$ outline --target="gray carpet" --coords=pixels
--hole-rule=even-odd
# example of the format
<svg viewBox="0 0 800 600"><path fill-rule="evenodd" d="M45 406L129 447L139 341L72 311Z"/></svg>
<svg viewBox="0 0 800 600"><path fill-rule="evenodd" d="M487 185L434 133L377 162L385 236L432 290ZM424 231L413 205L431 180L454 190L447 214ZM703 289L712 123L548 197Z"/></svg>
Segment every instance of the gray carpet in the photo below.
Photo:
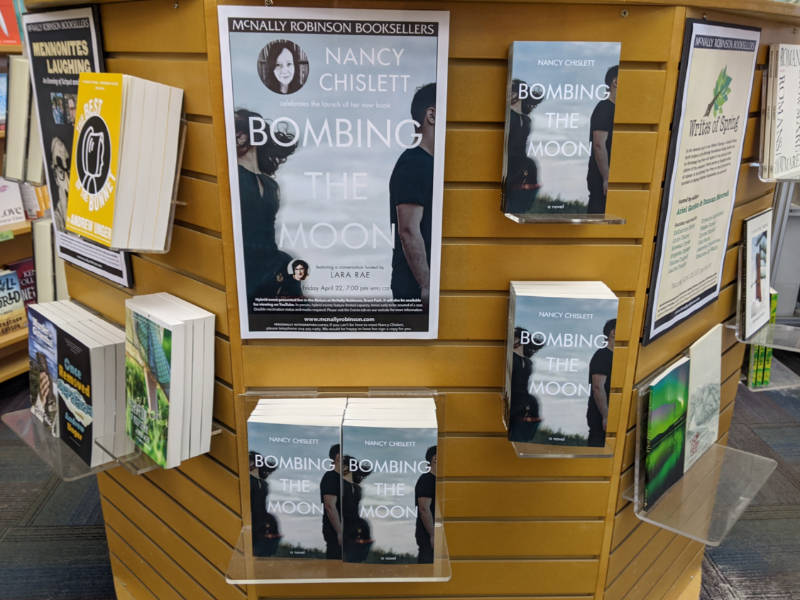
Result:
<svg viewBox="0 0 800 600"><path fill-rule="evenodd" d="M96 479L89 477L73 482L63 482L4 424L0 421L0 600L111 600L115 597ZM0 385L0 414L29 406L27 394L27 374Z"/></svg>
<svg viewBox="0 0 800 600"><path fill-rule="evenodd" d="M730 446L775 459L779 463L776 470L720 546L707 549L703 566L701 600L800 600L800 389L752 392L740 384L729 439Z"/></svg>

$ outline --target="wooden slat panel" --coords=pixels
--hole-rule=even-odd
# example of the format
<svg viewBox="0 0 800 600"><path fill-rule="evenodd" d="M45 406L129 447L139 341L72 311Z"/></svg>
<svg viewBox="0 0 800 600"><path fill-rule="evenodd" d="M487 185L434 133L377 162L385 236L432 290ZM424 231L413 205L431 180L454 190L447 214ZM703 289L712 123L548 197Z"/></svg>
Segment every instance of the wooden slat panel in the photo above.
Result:
<svg viewBox="0 0 800 600"><path fill-rule="evenodd" d="M227 555L224 560L217 559L216 570L214 566L215 559L205 552L201 554L197 549L204 537L210 535L217 543L226 546L208 530L205 525L188 516L185 511L156 489L151 489L147 497L147 504L143 504L133 496L137 491L128 492L109 475L98 476L100 484L101 495L114 504L134 525L140 529L167 554L189 569L189 574L216 598L223 600L240 600L245 597L237 588L226 583L220 569L219 563L225 563L226 569L231 550L226 547L218 553ZM193 520L192 525L195 530L187 538L185 525L187 518ZM161 511L154 506L162 506L167 502L166 511ZM187 539L191 539L192 547L187 543ZM169 521L168 527L162 519ZM109 522L110 527L114 526L114 522Z"/></svg>
<svg viewBox="0 0 800 600"><path fill-rule="evenodd" d="M536 23L536 40L560 40L593 41L624 40L621 50L621 61L646 61L663 62L669 58L674 9L637 7L625 18L621 17L618 6L593 6L588 19L585 7L578 5L562 5L516 4L501 11L493 3L443 5L451 10L451 39L450 56L461 58L489 58L506 59L510 41L531 39L530 23ZM487 35L489 25L495 34ZM436 8L436 3L429 3L431 8Z"/></svg>
<svg viewBox="0 0 800 600"><path fill-rule="evenodd" d="M402 584L402 591L405 597L470 596L520 595L524 597L560 594L570 595L581 594L591 594L597 575L598 564L596 560L580 559L548 560L517 560L499 561L457 560L451 562L453 576L449 582L436 584L407 582ZM287 598L295 597L308 598L330 598L341 595L346 598L376 598L395 595L399 592L398 584L361 584L339 589L335 587L315 585L279 585L255 586L254 590L258 597Z"/></svg>
<svg viewBox="0 0 800 600"><path fill-rule="evenodd" d="M620 478L617 496L617 503L615 509L618 513L629 501L623 498L623 494L627 494L627 492L634 484L634 480L635 470L634 466L632 466L622 472Z"/></svg>
<svg viewBox="0 0 800 600"><path fill-rule="evenodd" d="M155 564L161 573L165 575L171 583L187 597L212 600L212 596L207 593L183 568L155 544L140 530L136 527L115 507L108 500L104 500L103 505L104 520L114 523L113 532L130 545L140 556L145 557L151 564Z"/></svg>
<svg viewBox="0 0 800 600"><path fill-rule="evenodd" d="M219 434L212 436L209 454L219 461L235 473L238 470L236 448L236 436L226 429L222 428Z"/></svg>
<svg viewBox="0 0 800 600"><path fill-rule="evenodd" d="M187 543L200 555L221 571L226 568L233 547L215 533L226 524L227 517L223 517L220 523L204 519L202 515L224 515L227 511L214 501L220 509L212 510L209 502L204 502L204 493L198 494L197 503L187 502L185 493L173 494L174 490L181 491L199 487L191 485L155 485L149 477L136 479L131 475L123 474L124 469L117 469L111 472L113 476L103 480L100 494L109 500L166 552L175 558L180 558L182 551L175 553L171 548L178 547L167 542L169 537L159 538L148 526L159 520L169 521L169 528ZM205 586L191 569L190 574ZM173 478L187 480L182 476L177 476ZM238 539L239 528L235 528Z"/></svg>
<svg viewBox="0 0 800 600"><path fill-rule="evenodd" d="M446 532L449 551L452 558L463 556L475 556L476 552L485 557L519 557L572 556L591 557L599 554L604 525L601 520L595 521L520 521L515 522L501 521L447 521ZM475 540L480 540L480 545L476 547Z"/></svg>
<svg viewBox="0 0 800 600"><path fill-rule="evenodd" d="M624 470L628 468L634 464L635 459L636 429L632 429L624 436L624 449L621 469Z"/></svg>
<svg viewBox="0 0 800 600"><path fill-rule="evenodd" d="M628 598L632 588L657 558L678 536L664 529L659 529L644 547L622 572L606 589L605 600L620 600Z"/></svg>
<svg viewBox="0 0 800 600"><path fill-rule="evenodd" d="M228 327L226 296L224 291L172 270L151 261L154 255L147 255L146 260L135 255L132 259L136 281L135 290L137 294L146 294L166 291L215 314L215 330L219 333L225 335L229 334ZM214 240L218 244L219 240L194 232L190 232L202 237L202 241ZM188 249L181 255L184 257L192 252ZM179 228L184 231L190 231L183 228ZM187 239L182 243L189 243Z"/></svg>
<svg viewBox="0 0 800 600"><path fill-rule="evenodd" d="M468 184L446 187L444 193L443 233L444 237L473 237L506 238L533 237L576 239L585 238L639 238L643 235L650 191L610 188L607 200L607 214L623 217L627 222L623 225L588 225L518 224L505 217L500 209L501 201L501 188L470 188Z"/></svg>
<svg viewBox="0 0 800 600"><path fill-rule="evenodd" d="M451 392L447 391L445 402L445 416L439 427L448 432L466 432L505 433L505 428L502 421L502 400L500 392Z"/></svg>
<svg viewBox="0 0 800 600"><path fill-rule="evenodd" d="M613 529L611 550L614 551L634 529L641 522L636 516L633 511L633 504L629 503L626 507L615 516Z"/></svg>
<svg viewBox="0 0 800 600"><path fill-rule="evenodd" d="M759 133L759 119L755 117L752 117L746 120L746 126L745 135L743 143L742 156L742 160L746 162L753 161L758 161L759 141L758 137Z"/></svg>
<svg viewBox="0 0 800 600"><path fill-rule="evenodd" d="M0 241L0 264L15 262L33 256L32 243L32 236L28 234L20 235L8 240Z"/></svg>
<svg viewBox="0 0 800 600"><path fill-rule="evenodd" d="M625 541L612 552L609 557L609 561L607 581L613 582L659 531L658 527L645 522L641 522L636 528L625 540Z"/></svg>
<svg viewBox="0 0 800 600"><path fill-rule="evenodd" d="M235 420L233 391L230 387L219 382L215 382L214 387L214 419L235 430L236 426Z"/></svg>
<svg viewBox="0 0 800 600"><path fill-rule="evenodd" d="M183 113L211 116L208 64L204 56L188 58L177 58L157 56L117 56L106 58L106 72L125 73L179 88L184 90Z"/></svg>
<svg viewBox="0 0 800 600"><path fill-rule="evenodd" d="M115 286L81 269L66 263L65 268L71 298L100 313L103 317L116 324L124 327L125 317L124 300L130 296L129 291L119 286Z"/></svg>
<svg viewBox="0 0 800 600"><path fill-rule="evenodd" d="M739 173L735 203L737 205L745 203L761 197L769 193L774 189L775 185L771 183L760 182L757 176L757 169L745 163L739 168Z"/></svg>
<svg viewBox="0 0 800 600"><path fill-rule="evenodd" d="M217 336L215 339L215 375L226 382L231 383L233 378L232 374L231 355L230 342Z"/></svg>
<svg viewBox="0 0 800 600"><path fill-rule="evenodd" d="M462 294L454 295L446 294L440 298L439 340L498 340L502 341L506 339L508 324L507 318L508 300L507 295L470 295ZM634 302L632 297L621 297L619 301L619 312L617 322L617 342L624 342L628 340L631 333ZM480 319L473 318L476 315L483 315Z"/></svg>
<svg viewBox="0 0 800 600"><path fill-rule="evenodd" d="M182 462L179 468L180 472L184 474L206 490L210 494L222 502L238 516L241 510L241 500L239 490L239 478L234 474L206 456L199 456L186 461Z"/></svg>
<svg viewBox="0 0 800 600"><path fill-rule="evenodd" d="M609 484L604 481L521 481L515 482L497 481L446 481L445 486L445 501L444 514L451 518L467 517L476 518L519 517L557 518L566 517L599 517L605 514ZM523 503L520 498L526 499Z"/></svg>
<svg viewBox="0 0 800 600"><path fill-rule="evenodd" d="M148 260L171 267L179 271L185 272L220 286L224 286L225 282L222 255L222 243L219 238L179 225L174 225L171 250L165 254L148 254Z"/></svg>
<svg viewBox="0 0 800 600"><path fill-rule="evenodd" d="M187 124L185 144L181 169L211 175L216 175L215 150L212 124L203 122L189 121Z"/></svg>
<svg viewBox="0 0 800 600"><path fill-rule="evenodd" d="M680 557L682 553L692 542L681 536L676 536L659 556L656 562L641 575L636 583L624 597L627 600L638 600L646 598L648 594L667 568L675 562ZM613 596L609 594L609 600L614 600Z"/></svg>
<svg viewBox="0 0 800 600"><path fill-rule="evenodd" d="M537 459L518 459L511 445L505 437L447 437L441 441L445 477L555 477L559 478L576 477L604 477L610 472L612 458L605 459L589 458L555 459L551 458ZM611 440L612 453L615 440Z"/></svg>
<svg viewBox="0 0 800 600"><path fill-rule="evenodd" d="M733 212L730 233L728 241L728 246L741 243L744 219L772 207L773 195L771 192L761 197L745 204L737 205Z"/></svg>
<svg viewBox="0 0 800 600"><path fill-rule="evenodd" d="M455 61L450 64L448 75L448 103L447 118L451 122L505 123L507 109L505 95L496 92L506 89L507 60L488 63L478 63ZM621 67L619 73L619 86L615 112L615 124L658 124L664 97L664 89L666 82L666 71L660 70Z"/></svg>
<svg viewBox="0 0 800 600"><path fill-rule="evenodd" d="M156 0L101 4L101 17L104 48L106 52L204 53L206 49L204 3L200 0L182 0L177 9L171 4Z"/></svg>
<svg viewBox="0 0 800 600"><path fill-rule="evenodd" d="M487 290L508 291L509 280L556 281L567 279L581 281L602 280L614 291L634 290L642 252L640 245L589 244L581 245L557 244L515 244L453 243L443 244L441 283L442 290ZM569 265L569 272L565 272L564 265ZM617 268L625 264L625 269Z"/></svg>
<svg viewBox="0 0 800 600"><path fill-rule="evenodd" d="M176 205L175 220L191 224L212 231L219 232L221 228L219 202L218 195L219 191L216 183L184 175L180 177L177 201L186 205ZM226 181L223 185L227 185Z"/></svg>
<svg viewBox="0 0 800 600"><path fill-rule="evenodd" d="M734 405L732 404L720 412L719 423L719 437L729 432L730 427L733 416Z"/></svg>
<svg viewBox="0 0 800 600"><path fill-rule="evenodd" d="M113 552L109 552L109 557L115 581L115 586L119 585L123 587L125 593L130 594L131 597L137 600L158 600L136 576L126 567L124 562L117 557Z"/></svg>
<svg viewBox="0 0 800 600"><path fill-rule="evenodd" d="M142 581L146 581L149 589L161 600L178 599L182 598L171 585L161 577L157 571L132 549L130 545L110 527L107 531L107 538L110 552L114 553L126 566L133 573Z"/></svg>
<svg viewBox="0 0 800 600"><path fill-rule="evenodd" d="M705 550L705 548L700 548L688 562L688 566L682 569L679 576L664 596L664 600L690 600L694 598L698 598L701 592L701 586L702 566Z"/></svg>
<svg viewBox="0 0 800 600"><path fill-rule="evenodd" d="M446 181L469 182L499 182L502 174L503 140L503 131L498 125L490 129L468 129L452 127L446 131L445 176ZM649 183L652 171L657 139L657 133L646 131L622 131L614 131L614 144L612 148L610 179L610 183Z"/></svg>
<svg viewBox="0 0 800 600"><path fill-rule="evenodd" d="M691 542L686 544L683 550L669 565L665 565L666 569L645 598L656 600L660 600L665 597L672 587L698 555L703 554L704 546L697 542Z"/></svg>

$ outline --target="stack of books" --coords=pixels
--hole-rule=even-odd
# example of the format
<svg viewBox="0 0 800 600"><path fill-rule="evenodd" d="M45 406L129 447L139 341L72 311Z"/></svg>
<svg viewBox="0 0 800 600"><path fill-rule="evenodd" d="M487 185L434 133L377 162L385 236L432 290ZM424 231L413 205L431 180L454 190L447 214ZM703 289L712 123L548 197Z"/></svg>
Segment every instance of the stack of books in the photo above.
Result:
<svg viewBox="0 0 800 600"><path fill-rule="evenodd" d="M158 293L126 299L125 348L126 413L125 430L137 447L157 464L165 468L175 467L182 461L207 452L210 447L213 407L214 340L214 314L167 293Z"/></svg>
<svg viewBox="0 0 800 600"><path fill-rule="evenodd" d="M180 127L183 93L181 89L127 75L108 73L81 73L78 87L76 124L73 141L66 223L67 230L107 247L155 252L164 252L168 248L180 160Z"/></svg>
<svg viewBox="0 0 800 600"><path fill-rule="evenodd" d="M47 427L92 468L114 460L94 442L112 434L121 427L124 413L124 374L122 368L125 332L69 300L28 305L31 410ZM126 453L124 442L115 452Z"/></svg>
<svg viewBox="0 0 800 600"><path fill-rule="evenodd" d="M26 328L25 307L25 297L19 276L16 271L8 269L0 269L0 338Z"/></svg>
<svg viewBox="0 0 800 600"><path fill-rule="evenodd" d="M257 557L312 558L383 564L432 563L435 544L437 422L433 397L379 398L267 398L260 400L248 420L248 434L253 550Z"/></svg>
<svg viewBox="0 0 800 600"><path fill-rule="evenodd" d="M800 45L790 44L772 44L770 48L768 68L762 80L761 123L760 153L761 159L761 176L766 179L800 179L800 123L796 117L798 108L797 99L800 95Z"/></svg>

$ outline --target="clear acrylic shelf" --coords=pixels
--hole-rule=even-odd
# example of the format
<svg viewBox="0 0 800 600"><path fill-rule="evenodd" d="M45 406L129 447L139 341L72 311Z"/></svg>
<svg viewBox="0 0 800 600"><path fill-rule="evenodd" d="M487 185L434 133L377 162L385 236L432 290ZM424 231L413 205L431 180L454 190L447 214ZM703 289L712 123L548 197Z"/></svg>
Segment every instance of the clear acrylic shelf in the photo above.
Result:
<svg viewBox="0 0 800 600"><path fill-rule="evenodd" d="M749 391L758 392L784 390L800 388L800 376L782 363L773 356L770 371L770 383L764 386L754 387L748 386Z"/></svg>
<svg viewBox="0 0 800 600"><path fill-rule="evenodd" d="M793 178L780 178L776 179L765 178L762 176L763 172L762 165L760 162L751 162L747 165L757 169L757 176L759 180L764 183L775 183L788 182L790 183L800 181L800 172L797 172L797 177Z"/></svg>
<svg viewBox="0 0 800 600"><path fill-rule="evenodd" d="M742 343L760 345L793 352L800 352L800 327L780 323L766 324L749 338L743 338L736 317L734 317L724 323L724 327L735 330L737 340Z"/></svg>
<svg viewBox="0 0 800 600"><path fill-rule="evenodd" d="M245 525L242 529L225 574L226 581L231 584L276 584L441 582L449 581L451 577L451 566L443 521L442 508L445 504L442 480L437 477L435 494L433 563L394 564L390 563L354 563L331 559L261 557L253 555L252 532L249 523L249 507L243 517ZM359 392L322 392L314 388L284 388L266 389L252 388L239 395L247 414L253 410L260 398L295 398L299 400L320 397L367 397L386 398L387 402L395 400L401 405L404 397L433 397L436 403L439 431L444 430L443 394L432 388L373 388ZM439 450L437 472L444 472L446 456L441 455L442 444L438 443Z"/></svg>
<svg viewBox="0 0 800 600"><path fill-rule="evenodd" d="M135 475L140 475L158 469L162 469L162 467L156 463L148 456L144 454L135 445L130 453L126 450L131 447L132 443L127 433L123 431L117 432L99 438L94 442L122 466ZM212 437L221 433L221 429L217 428L212 431L211 435Z"/></svg>
<svg viewBox="0 0 800 600"><path fill-rule="evenodd" d="M639 519L710 546L718 546L775 469L778 463L771 459L715 443L649 508L644 509L646 451L644 435L646 424L650 382L659 372L637 384L634 390L638 397L634 477L634 485L623 494L623 498L632 501L634 513Z"/></svg>
<svg viewBox="0 0 800 600"><path fill-rule="evenodd" d="M715 443L649 510L643 510L641 499L634 491L636 486L627 490L622 497L634 502L634 512L639 519L710 546L718 546L767 480L778 464L774 460Z"/></svg>
<svg viewBox="0 0 800 600"><path fill-rule="evenodd" d="M98 473L119 466L115 460L91 469L79 456L58 437L54 437L48 428L32 414L30 408L25 408L2 415L2 421L65 481L72 481L94 475Z"/></svg>
<svg viewBox="0 0 800 600"><path fill-rule="evenodd" d="M577 213L573 214L563 213L550 215L546 214L514 213L503 213L507 218L517 223L569 224L584 224L588 225L595 224L626 224L626 218L606 214L592 213L581 214Z"/></svg>
<svg viewBox="0 0 800 600"><path fill-rule="evenodd" d="M253 557L250 526L242 529L225 575L227 582L231 584L275 584L417 582L445 582L451 579L451 568L443 524L439 517L441 505L437 502L435 533L434 562L425 564L379 564L349 563L338 560L313 559L269 558Z"/></svg>

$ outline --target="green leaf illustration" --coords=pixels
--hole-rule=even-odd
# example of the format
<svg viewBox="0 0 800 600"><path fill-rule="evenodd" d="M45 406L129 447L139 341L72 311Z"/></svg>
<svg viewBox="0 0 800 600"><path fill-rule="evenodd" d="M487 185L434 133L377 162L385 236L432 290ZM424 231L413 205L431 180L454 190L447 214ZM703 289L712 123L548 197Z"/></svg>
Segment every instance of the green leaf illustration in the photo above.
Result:
<svg viewBox="0 0 800 600"><path fill-rule="evenodd" d="M713 117L723 112L723 105L727 100L730 93L730 84L732 79L727 73L727 67L723 67L718 76L715 85L713 93L713 99L708 105L704 115L706 117L710 115L713 108Z"/></svg>

